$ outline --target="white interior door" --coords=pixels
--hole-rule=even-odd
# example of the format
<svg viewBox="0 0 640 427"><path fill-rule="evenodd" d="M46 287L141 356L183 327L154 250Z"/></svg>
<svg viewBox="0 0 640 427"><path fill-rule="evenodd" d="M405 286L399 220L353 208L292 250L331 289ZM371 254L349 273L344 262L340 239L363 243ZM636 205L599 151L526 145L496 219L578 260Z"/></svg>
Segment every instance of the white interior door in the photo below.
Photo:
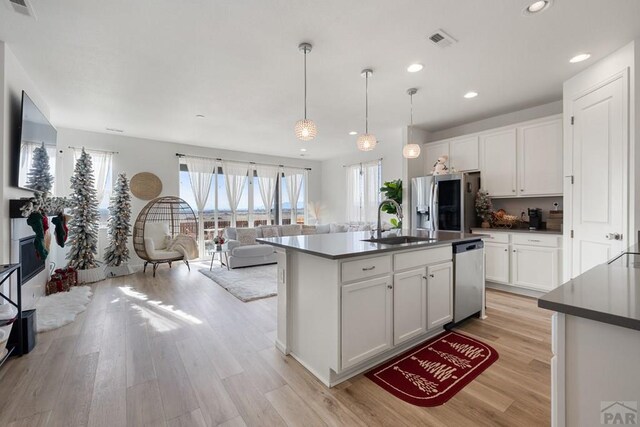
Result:
<svg viewBox="0 0 640 427"><path fill-rule="evenodd" d="M572 190L572 228L574 232L572 247L572 276L574 277L593 267L610 259L613 255L622 251L627 240L626 208L627 204L627 134L626 129L628 122L626 107L628 95L624 75L586 94L573 102L573 168L574 182Z"/></svg>

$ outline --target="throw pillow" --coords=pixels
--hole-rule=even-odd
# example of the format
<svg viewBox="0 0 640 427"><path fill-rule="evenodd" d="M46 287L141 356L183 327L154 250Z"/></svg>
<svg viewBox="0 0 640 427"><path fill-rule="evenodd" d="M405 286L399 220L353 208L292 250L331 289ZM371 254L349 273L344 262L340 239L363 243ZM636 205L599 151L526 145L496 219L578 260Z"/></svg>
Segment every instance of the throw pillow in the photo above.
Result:
<svg viewBox="0 0 640 427"><path fill-rule="evenodd" d="M264 238L276 237L280 237L279 230L280 229L276 226L263 226L262 228L261 226L262 233Z"/></svg>
<svg viewBox="0 0 640 427"><path fill-rule="evenodd" d="M348 230L348 225L344 224L340 224L332 223L330 225L330 233L338 233L347 232Z"/></svg>
<svg viewBox="0 0 640 427"><path fill-rule="evenodd" d="M296 224L293 224L289 225L285 225L281 226L281 232L282 236L296 236L302 234L302 229L301 225Z"/></svg>
<svg viewBox="0 0 640 427"><path fill-rule="evenodd" d="M237 236L237 240L239 241L241 246L251 245L255 245L256 243L257 232L255 228L238 228L236 231Z"/></svg>
<svg viewBox="0 0 640 427"><path fill-rule="evenodd" d="M316 233L316 226L310 225L302 225L302 235L315 235Z"/></svg>
<svg viewBox="0 0 640 427"><path fill-rule="evenodd" d="M316 234L326 234L330 233L330 225L328 224L320 224L316 226Z"/></svg>

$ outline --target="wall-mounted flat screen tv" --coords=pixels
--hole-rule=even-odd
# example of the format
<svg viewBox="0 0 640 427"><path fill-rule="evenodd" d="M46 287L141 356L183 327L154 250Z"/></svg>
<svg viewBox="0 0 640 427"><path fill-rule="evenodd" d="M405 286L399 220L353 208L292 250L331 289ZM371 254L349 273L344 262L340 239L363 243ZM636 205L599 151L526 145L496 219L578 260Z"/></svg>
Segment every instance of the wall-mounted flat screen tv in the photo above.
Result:
<svg viewBox="0 0 640 427"><path fill-rule="evenodd" d="M29 190L46 191L53 194L53 185L55 177L56 147L57 132L45 116L23 90L22 95L20 128L18 133L20 137L19 146L17 152L17 164L14 177L18 187Z"/></svg>

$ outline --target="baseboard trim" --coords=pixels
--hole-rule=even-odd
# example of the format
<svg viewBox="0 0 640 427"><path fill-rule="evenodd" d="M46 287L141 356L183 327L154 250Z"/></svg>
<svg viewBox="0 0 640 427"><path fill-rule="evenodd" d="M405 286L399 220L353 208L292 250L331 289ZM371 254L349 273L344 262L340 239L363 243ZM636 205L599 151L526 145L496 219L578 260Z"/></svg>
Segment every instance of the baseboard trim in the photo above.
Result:
<svg viewBox="0 0 640 427"><path fill-rule="evenodd" d="M535 298L539 298L545 294L546 292L537 291L519 287L508 285L501 284L487 281L485 285L486 288L497 290L514 294Z"/></svg>

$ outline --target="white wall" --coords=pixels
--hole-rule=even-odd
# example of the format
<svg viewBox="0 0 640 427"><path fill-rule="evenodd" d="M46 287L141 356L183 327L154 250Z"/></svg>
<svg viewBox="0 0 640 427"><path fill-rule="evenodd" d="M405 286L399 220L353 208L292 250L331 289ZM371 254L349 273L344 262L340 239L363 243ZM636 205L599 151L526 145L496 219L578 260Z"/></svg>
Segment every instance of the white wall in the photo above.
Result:
<svg viewBox="0 0 640 427"><path fill-rule="evenodd" d="M175 153L188 154L230 160L247 161L310 168L308 195L310 201L319 200L321 193L321 162L309 160L260 155L250 153L202 147L124 136L125 135L99 133L72 129L60 128L58 132L58 149L56 190L58 195L65 196L69 194L69 181L73 171L73 151L68 146L90 148L119 152L113 156L113 179L121 172L126 172L128 179L140 172L152 172L159 177L163 185L162 195L179 195L179 160ZM134 219L147 202L132 197L132 215ZM131 265L141 264L129 242L132 255ZM103 237L100 242L101 247L106 243ZM60 258L56 263L64 261Z"/></svg>

